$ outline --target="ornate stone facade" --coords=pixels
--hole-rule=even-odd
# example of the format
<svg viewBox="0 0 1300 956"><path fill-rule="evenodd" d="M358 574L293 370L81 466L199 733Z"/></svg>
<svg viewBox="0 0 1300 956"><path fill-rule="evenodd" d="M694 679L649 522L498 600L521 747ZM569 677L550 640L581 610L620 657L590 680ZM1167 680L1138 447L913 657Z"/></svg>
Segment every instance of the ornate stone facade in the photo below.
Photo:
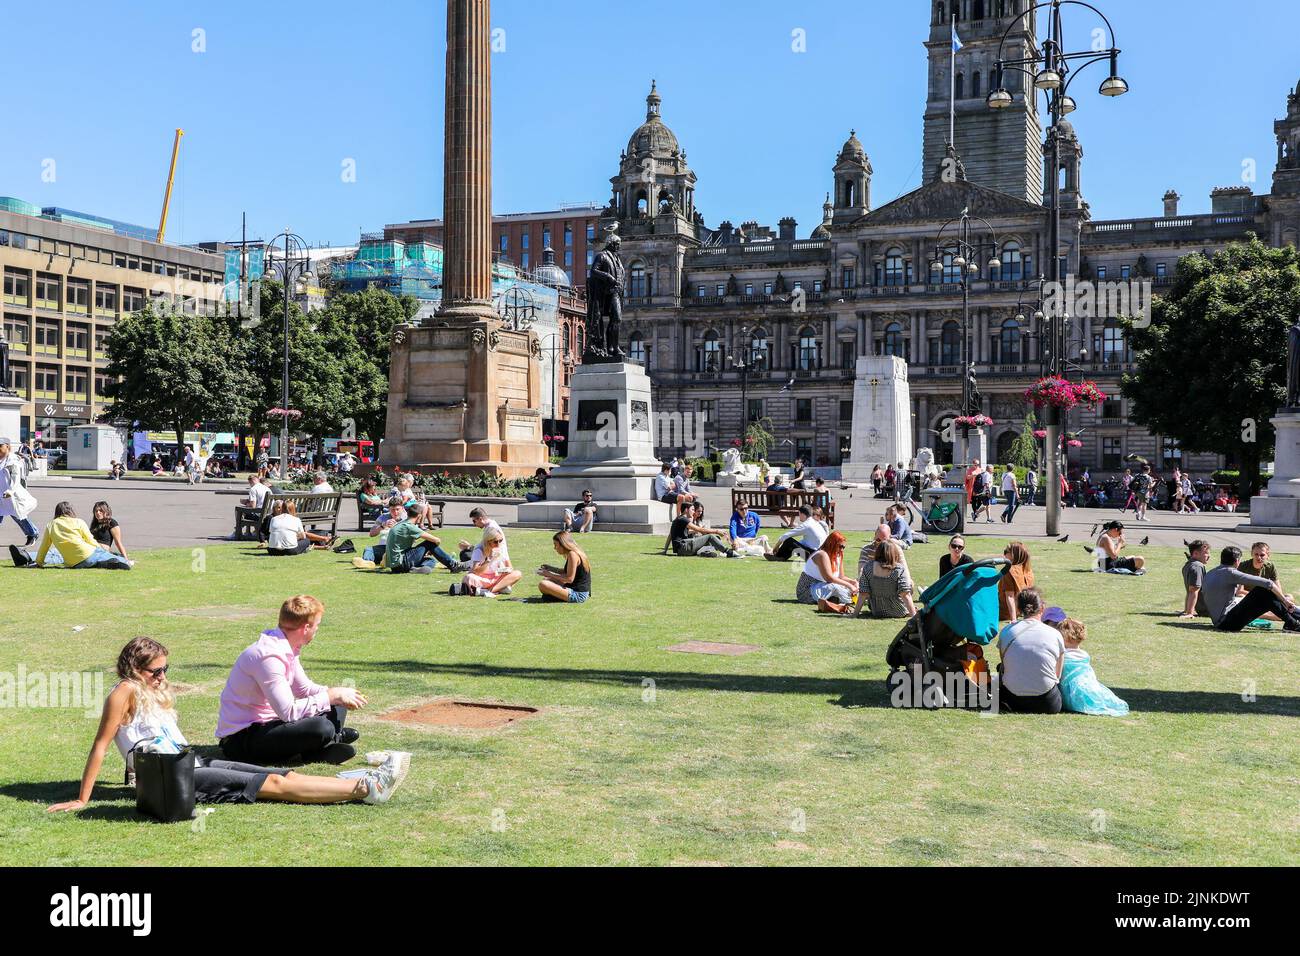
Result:
<svg viewBox="0 0 1300 956"><path fill-rule="evenodd" d="M915 447L933 447L942 462L953 454L939 433L960 407L962 295L951 263L933 275L929 267L942 226L965 209L988 222L1001 264L991 273L986 249L972 283L969 336L985 412L991 417L990 454L1002 460L1027 411L1022 392L1042 372L1037 277L1047 271L1047 216L1041 185L1051 178L1034 109L991 111L983 103L990 67L983 64L1024 0L955 0L963 51L957 55L969 104L959 96L955 163L933 145L932 105L943 102L945 137L950 34L936 2L928 3L931 96L925 119L923 186L879 208L871 208L871 161L855 133L835 156L823 219L806 239L797 238L794 219L784 218L776 231L752 221L709 228L695 209L696 178L675 135L663 123L659 93L651 90L647 122L635 132L619 165L603 226L618 228L629 278L623 326L630 352L648 364L658 412L705 416L705 447L728 448L748 417L769 418L779 442L772 459L806 458L829 467L847 461L857 357L892 353L908 360ZM1082 187L1083 146L1068 122L1061 126L1061 251L1066 273L1093 279L1151 278L1156 295L1172 278L1180 255L1218 249L1251 233L1293 243L1300 224L1300 109L1295 92L1277 129L1280 159L1270 196L1255 196L1245 186L1215 190L1209 214L1179 216L1175 192L1166 197L1161 218L1093 221ZM1132 368L1131 353L1115 322L1076 317L1071 330L1072 375L1094 378L1114 400L1097 409L1071 413L1066 428L1081 433L1082 448L1070 450L1071 465L1099 475L1122 469L1123 455L1140 454L1162 467L1176 460L1201 475L1224 462L1216 455L1188 455L1127 421L1127 403L1118 396L1120 376ZM1032 143L1008 148L1007 117L1029 129ZM979 102L973 100L974 71L981 72ZM685 444L660 448L662 455L691 450Z"/></svg>

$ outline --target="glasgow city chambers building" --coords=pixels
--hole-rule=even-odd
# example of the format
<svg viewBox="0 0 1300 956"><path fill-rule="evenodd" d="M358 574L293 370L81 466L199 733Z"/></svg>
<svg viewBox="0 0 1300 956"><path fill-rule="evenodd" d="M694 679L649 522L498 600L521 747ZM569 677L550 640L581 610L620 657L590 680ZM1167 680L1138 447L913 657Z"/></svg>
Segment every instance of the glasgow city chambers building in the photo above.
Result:
<svg viewBox="0 0 1300 956"><path fill-rule="evenodd" d="M863 143L851 132L831 167L822 222L801 238L794 218L783 218L774 229L751 220L708 227L696 207L696 180L684 149L661 115L661 97L652 83L644 122L632 132L620 162L604 224L620 233L627 278L623 333L632 360L645 364L653 383L656 410L704 421L703 447L726 448L749 420L768 419L779 443L770 456L833 467L849 459L856 361L861 355L898 355L908 362L915 447L933 447L940 463L953 460L943 425L960 412L962 396L962 271L948 254L932 269L941 228L964 211L983 220L976 238L997 243L977 257L979 272L969 276L969 339L984 413L993 420L988 445L995 461L1004 461L1028 409L1023 392L1041 373L1039 302L1048 233L1046 184L1052 176L1035 94L1026 95L1024 78L1006 75L1013 105L994 112L985 103L1003 35L1026 8L1026 0L935 0L929 6L928 89L923 138L923 186L883 206L872 205L872 164ZM1209 212L1183 214L1175 191L1166 192L1161 217L1101 221L1091 218L1084 185L1084 146L1066 121L1061 125L1060 180L1062 274L1097 281L1149 280L1155 295L1171 282L1180 256L1219 249L1252 233L1274 245L1295 244L1300 227L1300 92L1288 95L1285 118L1275 123L1279 158L1269 195L1238 185L1212 191ZM1099 476L1122 470L1125 455L1138 454L1165 470L1175 464L1200 475L1229 462L1217 455L1185 454L1173 440L1130 424L1128 402L1118 394L1121 375L1133 369L1133 355L1116 320L1078 316L1070 324L1072 376L1095 379L1110 399L1094 409L1072 411L1066 425L1083 443L1070 451L1070 466ZM1007 38L1003 56L1012 59L1038 49L1033 15L1023 17ZM955 16L961 43L952 77L951 18ZM950 94L955 95L954 156L948 151ZM699 450L695 441L663 448L663 454Z"/></svg>

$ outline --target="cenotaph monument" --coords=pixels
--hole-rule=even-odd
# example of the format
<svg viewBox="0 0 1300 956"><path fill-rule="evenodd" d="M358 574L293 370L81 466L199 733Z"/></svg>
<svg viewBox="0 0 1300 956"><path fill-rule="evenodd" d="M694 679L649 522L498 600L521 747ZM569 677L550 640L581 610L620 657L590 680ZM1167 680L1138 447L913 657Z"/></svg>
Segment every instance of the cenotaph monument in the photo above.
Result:
<svg viewBox="0 0 1300 956"><path fill-rule="evenodd" d="M913 458L913 434L907 364L901 357L887 356L861 356L857 361L850 450L850 461L842 467L842 481L847 484L868 484L874 466L902 465L909 468Z"/></svg>

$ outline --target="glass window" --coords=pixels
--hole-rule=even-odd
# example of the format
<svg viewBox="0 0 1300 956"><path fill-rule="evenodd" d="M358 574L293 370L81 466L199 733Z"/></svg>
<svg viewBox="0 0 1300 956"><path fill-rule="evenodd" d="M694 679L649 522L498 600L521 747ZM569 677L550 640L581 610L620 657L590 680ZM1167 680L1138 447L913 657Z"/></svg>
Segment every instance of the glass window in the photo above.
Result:
<svg viewBox="0 0 1300 956"><path fill-rule="evenodd" d="M1156 265L1156 276L1160 278L1166 277L1167 273L1167 267L1165 262L1158 262Z"/></svg>
<svg viewBox="0 0 1300 956"><path fill-rule="evenodd" d="M813 291L816 295L822 293L823 289L823 280L814 280L814 284Z"/></svg>
<svg viewBox="0 0 1300 956"><path fill-rule="evenodd" d="M1183 456L1182 451L1176 439L1166 437L1162 439L1161 450L1162 468L1166 470L1172 469L1176 465L1181 466Z"/></svg>
<svg viewBox="0 0 1300 956"><path fill-rule="evenodd" d="M841 284L842 288L853 288L856 284L854 267L850 266L842 267Z"/></svg>
<svg viewBox="0 0 1300 956"><path fill-rule="evenodd" d="M57 309L60 298L61 280L56 276L37 272L36 287L36 297L38 305L43 305Z"/></svg>
<svg viewBox="0 0 1300 956"><path fill-rule="evenodd" d="M962 356L960 330L958 323L954 321L947 321L941 328L939 352L939 364L945 366L954 366L962 364Z"/></svg>
<svg viewBox="0 0 1300 956"><path fill-rule="evenodd" d="M103 399L107 398L107 386L114 380L109 376L97 373L95 376L95 395L97 399Z"/></svg>
<svg viewBox="0 0 1300 956"><path fill-rule="evenodd" d="M998 342L999 361L1003 364L1016 364L1022 361L1021 352L1021 333L1019 323L1014 319L1008 319L1002 325Z"/></svg>
<svg viewBox="0 0 1300 956"><path fill-rule="evenodd" d="M1013 242L1009 242L1003 248L1001 258L1001 281L1021 281L1024 277L1024 265L1020 244Z"/></svg>
<svg viewBox="0 0 1300 956"><path fill-rule="evenodd" d="M635 298L648 296L648 282L644 264L639 262L633 264L629 272L630 280L628 290L629 296Z"/></svg>
<svg viewBox="0 0 1300 956"><path fill-rule="evenodd" d="M950 252L944 255L942 259L942 284L951 284L960 283L962 279L963 270L954 264L955 255Z"/></svg>
<svg viewBox="0 0 1300 956"><path fill-rule="evenodd" d="M841 424L847 424L852 422L853 418L853 406L854 404L852 400L840 400L839 405L839 420Z"/></svg>
<svg viewBox="0 0 1300 956"><path fill-rule="evenodd" d="M586 255L586 263L588 267L592 266L594 262L594 251L589 248Z"/></svg>
<svg viewBox="0 0 1300 956"><path fill-rule="evenodd" d="M106 354L106 343L107 339L111 333L111 328L103 326L97 326L94 331L94 348L96 353L102 355Z"/></svg>
<svg viewBox="0 0 1300 956"><path fill-rule="evenodd" d="M573 244L573 235L571 226L566 224L563 230L563 235L564 245L570 248Z"/></svg>
<svg viewBox="0 0 1300 956"><path fill-rule="evenodd" d="M90 286L89 281L68 279L66 310L73 312L89 312Z"/></svg>
<svg viewBox="0 0 1300 956"><path fill-rule="evenodd" d="M764 400L760 398L749 398L747 401L747 413L749 422L759 421L764 418Z"/></svg>
<svg viewBox="0 0 1300 956"><path fill-rule="evenodd" d="M65 346L70 351L78 351L84 353L89 349L89 326L79 323L68 322L65 329Z"/></svg>
<svg viewBox="0 0 1300 956"><path fill-rule="evenodd" d="M769 348L766 330L760 329L752 333L749 345L749 363L752 369L759 371L766 370L769 366Z"/></svg>
<svg viewBox="0 0 1300 956"><path fill-rule="evenodd" d="M820 367L820 353L818 341L814 330L810 327L805 327L799 332L797 366L801 370L813 370Z"/></svg>
<svg viewBox="0 0 1300 956"><path fill-rule="evenodd" d="M27 273L9 269L4 270L3 291L6 301L13 304L30 305L30 280Z"/></svg>
<svg viewBox="0 0 1300 956"><path fill-rule="evenodd" d="M699 413L702 422L707 424L714 421L715 409L715 400L699 400Z"/></svg>
<svg viewBox="0 0 1300 956"><path fill-rule="evenodd" d="M706 295L706 287L703 285L697 285L697 297L702 298Z"/></svg>
<svg viewBox="0 0 1300 956"><path fill-rule="evenodd" d="M754 293L754 288L753 284L747 282L744 287L744 294L747 296L752 296Z"/></svg>
<svg viewBox="0 0 1300 956"><path fill-rule="evenodd" d="M551 231L549 227L544 227L542 234L542 243L544 249L551 245Z"/></svg>
<svg viewBox="0 0 1300 956"><path fill-rule="evenodd" d="M773 283L770 281L765 282L763 287L765 295L771 295L773 292Z"/></svg>
<svg viewBox="0 0 1300 956"><path fill-rule="evenodd" d="M811 423L813 420L813 404L811 399L802 399L796 399L795 419L798 423Z"/></svg>
<svg viewBox="0 0 1300 956"><path fill-rule="evenodd" d="M10 370L11 377L10 386L21 397L30 398L30 369L26 363L12 364Z"/></svg>
<svg viewBox="0 0 1300 956"><path fill-rule="evenodd" d="M882 346L884 355L890 356L905 357L905 337L903 327L900 323L894 322L886 326Z"/></svg>
<svg viewBox="0 0 1300 956"><path fill-rule="evenodd" d="M573 249L565 249L563 256L563 263L567 270L571 269L573 265Z"/></svg>
<svg viewBox="0 0 1300 956"><path fill-rule="evenodd" d="M1123 453L1122 448L1122 440L1117 437L1104 437L1102 441L1102 458L1101 467L1106 470L1117 471L1122 468Z"/></svg>
<svg viewBox="0 0 1300 956"><path fill-rule="evenodd" d="M508 252L509 244L508 234L502 233L499 237L499 248L500 252L504 253Z"/></svg>
<svg viewBox="0 0 1300 956"><path fill-rule="evenodd" d="M527 251L530 247L530 234L526 231L521 234L521 248Z"/></svg>
<svg viewBox="0 0 1300 956"><path fill-rule="evenodd" d="M69 368L65 375L65 397L71 399L79 398L84 399L88 398L88 374L85 370Z"/></svg>
<svg viewBox="0 0 1300 956"><path fill-rule="evenodd" d="M1129 279L1131 275L1131 266L1126 264L1121 266L1121 278L1125 280Z"/></svg>
<svg viewBox="0 0 1300 956"><path fill-rule="evenodd" d="M17 315L5 315L3 324L5 336L13 349L26 352L30 344L30 322L25 316Z"/></svg>
<svg viewBox="0 0 1300 956"><path fill-rule="evenodd" d="M521 256L521 268L525 270L529 269L530 265L530 253L524 251Z"/></svg>
<svg viewBox="0 0 1300 956"><path fill-rule="evenodd" d="M118 295L118 291L116 286L97 284L95 290L95 307L98 312L116 313Z"/></svg>
<svg viewBox="0 0 1300 956"><path fill-rule="evenodd" d="M697 352L699 364L697 371L706 372L718 372L721 368L721 349L718 334L710 329L705 335L698 353Z"/></svg>
<svg viewBox="0 0 1300 956"><path fill-rule="evenodd" d="M1102 362L1108 364L1117 364L1126 361L1126 344L1123 330L1116 319L1110 318L1105 321L1102 336Z"/></svg>
<svg viewBox="0 0 1300 956"><path fill-rule="evenodd" d="M644 339L641 333L637 332L632 334L629 340L629 356L631 361L636 364L646 365L646 351Z"/></svg>
<svg viewBox="0 0 1300 956"><path fill-rule="evenodd" d="M1103 265L1097 268L1097 278L1100 280L1105 280L1107 276L1107 266Z"/></svg>
<svg viewBox="0 0 1300 956"><path fill-rule="evenodd" d="M589 244L595 240L595 228L594 224L588 224L586 228L586 240Z"/></svg>
<svg viewBox="0 0 1300 956"><path fill-rule="evenodd" d="M37 365L35 373L35 390L38 397L58 399L59 373L58 368L54 366Z"/></svg>

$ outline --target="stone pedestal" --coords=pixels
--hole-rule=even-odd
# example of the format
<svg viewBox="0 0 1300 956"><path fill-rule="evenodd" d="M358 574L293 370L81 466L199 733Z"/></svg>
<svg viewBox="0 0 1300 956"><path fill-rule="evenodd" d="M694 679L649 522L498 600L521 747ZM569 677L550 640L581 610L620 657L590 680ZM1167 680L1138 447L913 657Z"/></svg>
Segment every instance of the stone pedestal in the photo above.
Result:
<svg viewBox="0 0 1300 956"><path fill-rule="evenodd" d="M547 501L519 505L516 526L561 529L564 511L580 500L584 489L590 489L598 506L595 530L666 534L671 522L673 508L653 498L653 483L662 465L655 455L650 381L641 365L626 363L580 365L572 376L570 388L570 424L567 459L551 471L547 484Z"/></svg>
<svg viewBox="0 0 1300 956"><path fill-rule="evenodd" d="M1281 409L1272 421L1276 431L1274 474L1267 487L1267 496L1252 496L1250 507L1250 523L1239 526L1238 530L1262 533L1300 534L1300 409Z"/></svg>
<svg viewBox="0 0 1300 956"><path fill-rule="evenodd" d="M896 356L864 356L857 361L850 454L850 462L842 467L842 480L846 483L869 483L873 467L903 464L907 468L914 456L910 393L906 361Z"/></svg>
<svg viewBox="0 0 1300 956"><path fill-rule="evenodd" d="M16 446L21 441L21 410L25 404L24 400L15 394L0 394L0 437L9 437Z"/></svg>

